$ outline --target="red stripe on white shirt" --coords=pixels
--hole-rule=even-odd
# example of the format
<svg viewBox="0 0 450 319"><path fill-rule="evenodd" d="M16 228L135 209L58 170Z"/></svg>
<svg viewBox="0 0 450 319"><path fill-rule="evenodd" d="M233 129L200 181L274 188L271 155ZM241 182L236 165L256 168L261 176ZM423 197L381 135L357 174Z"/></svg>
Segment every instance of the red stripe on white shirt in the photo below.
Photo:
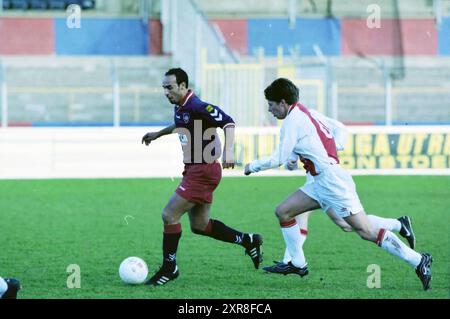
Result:
<svg viewBox="0 0 450 319"><path fill-rule="evenodd" d="M323 123L319 123L316 119L314 119L308 109L302 105L297 103L290 107L289 112L296 107L302 112L307 115L307 116L311 121L315 127L319 137L326 151L328 156L336 160L339 165L339 159L337 154L336 145L330 131ZM324 129L328 133L331 137L326 136Z"/></svg>

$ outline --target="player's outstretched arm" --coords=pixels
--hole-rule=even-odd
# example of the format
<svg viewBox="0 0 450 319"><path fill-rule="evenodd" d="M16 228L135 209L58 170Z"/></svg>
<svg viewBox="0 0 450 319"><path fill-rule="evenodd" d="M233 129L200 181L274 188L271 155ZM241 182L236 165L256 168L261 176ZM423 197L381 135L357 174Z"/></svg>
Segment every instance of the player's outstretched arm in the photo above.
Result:
<svg viewBox="0 0 450 319"><path fill-rule="evenodd" d="M154 140L155 140L165 135L172 134L176 127L175 124L173 124L165 128L158 132L150 132L145 134L142 138L141 144L145 144L147 146Z"/></svg>

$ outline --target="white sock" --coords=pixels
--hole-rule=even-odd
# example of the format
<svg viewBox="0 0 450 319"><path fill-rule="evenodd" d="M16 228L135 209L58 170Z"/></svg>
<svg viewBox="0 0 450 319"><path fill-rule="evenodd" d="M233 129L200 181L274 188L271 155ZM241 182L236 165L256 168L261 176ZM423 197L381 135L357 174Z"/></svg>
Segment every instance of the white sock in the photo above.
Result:
<svg viewBox="0 0 450 319"><path fill-rule="evenodd" d="M0 299L3 295L6 292L8 288L8 286L7 284L2 277L0 277Z"/></svg>
<svg viewBox="0 0 450 319"><path fill-rule="evenodd" d="M299 227L295 220L285 223L280 223L282 228L281 228L284 239L288 250L291 257L292 257L291 262L294 266L302 268L306 265L306 262L302 247L302 241Z"/></svg>
<svg viewBox="0 0 450 319"><path fill-rule="evenodd" d="M300 229L300 247L303 251L303 247L304 243L306 240L308 232L306 229ZM290 254L288 248L286 247L283 259L283 263L286 264L288 264L291 260L292 259Z"/></svg>
<svg viewBox="0 0 450 319"><path fill-rule="evenodd" d="M371 224L377 229L385 229L390 231L399 232L401 228L401 224L399 220L390 218L383 218L378 216L372 215L367 215L368 218Z"/></svg>
<svg viewBox="0 0 450 319"><path fill-rule="evenodd" d="M291 260L292 259L288 249L286 245L284 256L283 259L283 263L286 264L288 264Z"/></svg>
<svg viewBox="0 0 450 319"><path fill-rule="evenodd" d="M381 229L378 235L377 242L378 245L389 253L398 257L405 261L415 268L418 266L422 258L422 255L413 250L402 242L396 235L389 231L384 229Z"/></svg>

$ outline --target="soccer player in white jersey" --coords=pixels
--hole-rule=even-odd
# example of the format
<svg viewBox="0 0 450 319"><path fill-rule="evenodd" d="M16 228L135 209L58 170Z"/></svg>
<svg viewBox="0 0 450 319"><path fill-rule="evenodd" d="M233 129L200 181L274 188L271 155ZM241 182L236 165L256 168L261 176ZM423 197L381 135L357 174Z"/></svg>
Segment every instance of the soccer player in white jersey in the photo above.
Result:
<svg viewBox="0 0 450 319"><path fill-rule="evenodd" d="M275 213L279 221L284 239L292 259L288 264L292 271L301 273L306 264L300 245L300 229L295 219L297 215L320 208L325 211L329 210L341 217L356 231L361 238L375 243L381 248L405 261L414 268L425 290L430 289L432 257L429 253L420 254L406 245L392 232L383 228L378 230L369 220L359 199L354 182L350 174L340 167L335 142L329 128L314 117L310 110L298 103L299 95L298 88L288 79L281 78L274 81L264 92L269 106L268 111L274 115L277 119L284 120L280 134L280 143L275 153L267 159L254 161L246 166L244 173L248 174L285 165L293 152L300 157L306 171L313 176L314 182L306 184L287 198L277 206Z"/></svg>
<svg viewBox="0 0 450 319"><path fill-rule="evenodd" d="M385 218L373 215L368 215L367 217L372 225L377 229L384 229L395 232L399 232L402 237L406 238L411 248L414 249L415 243L415 236L412 227L410 216L403 216L397 219ZM328 128L335 141L337 151L343 151L348 137L348 132L344 124L336 120L330 118L314 110L309 110L313 118L322 123ZM288 265L292 259L287 246L282 261L276 261L274 265L264 267L263 269L267 272L283 274L297 274L302 277L308 274L308 269L305 258L305 266L301 268L301 272L291 272L294 270ZM295 217L297 223L300 229L300 250L303 255L303 246L306 240L308 233L308 220L312 212L306 212ZM345 232L349 232L353 231L352 227L342 218L329 209L326 213L334 223L338 226ZM292 153L285 167L290 170L296 170L298 167L298 154ZM309 172L305 175L307 179L306 183L313 183L314 179Z"/></svg>
<svg viewBox="0 0 450 319"><path fill-rule="evenodd" d="M17 298L17 294L18 292L21 288L20 282L16 279L10 278L4 279L0 276L0 299L15 299Z"/></svg>

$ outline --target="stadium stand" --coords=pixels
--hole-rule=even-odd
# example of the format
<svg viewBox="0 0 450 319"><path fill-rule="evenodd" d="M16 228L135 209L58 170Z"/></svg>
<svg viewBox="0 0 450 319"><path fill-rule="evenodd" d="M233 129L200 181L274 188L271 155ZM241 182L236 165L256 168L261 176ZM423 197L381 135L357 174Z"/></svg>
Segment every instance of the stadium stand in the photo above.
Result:
<svg viewBox="0 0 450 319"><path fill-rule="evenodd" d="M121 119L123 125L131 125L135 123L162 123L170 121L172 114L172 109L165 99L160 88L160 81L161 75L169 66L168 58L160 57L138 58L117 57L113 59L97 58L44 58L40 57L30 58L24 63L20 57L3 59L5 72L9 87L9 120L14 125L97 125L101 126L112 125L113 119L113 86L115 70L120 88Z"/></svg>
<svg viewBox="0 0 450 319"><path fill-rule="evenodd" d="M66 9L69 5L74 4L79 5L83 9L91 9L95 8L95 0L3 0L3 9L8 10L12 10L16 9L23 10L47 10L45 9L54 10L62 10Z"/></svg>
<svg viewBox="0 0 450 319"><path fill-rule="evenodd" d="M207 16L239 58L242 70L248 65L263 64L262 81L257 85L262 87L280 74L280 67L294 66L294 73L287 73L306 83L313 81L315 86L302 87L305 102L332 115L332 98L331 85L335 82L338 88L338 116L343 122L381 124L385 121L384 93L385 77L381 65L386 64L392 77L392 114L394 123L449 123L450 87L450 1L441 1L440 19L437 18L433 1L413 0L376 0L382 9L383 28L370 30L364 26L368 13L366 9L373 1L337 1L317 0L311 1L227 0L198 0L193 3ZM172 47L170 36L165 35L169 27L161 1L151 0L143 16L141 1L126 0L122 1L2 1L5 11L0 19L0 64L8 89L9 122L13 125L111 125L114 99L114 84L120 84L120 98L121 124L129 125L170 122L171 110L159 89L161 75L169 67L180 62L186 50L184 46ZM90 9L79 30L67 29L65 16L52 10L64 9L69 2L76 2ZM219 91L217 96L205 94L218 104L226 100ZM195 28L182 35L186 39L196 39ZM242 125L255 125L246 117L242 117ZM293 21L289 13L293 2L295 10ZM189 58L198 62L201 58L192 53ZM254 79L248 81L239 85L251 86ZM263 119L261 123L272 124Z"/></svg>
<svg viewBox="0 0 450 319"><path fill-rule="evenodd" d="M450 59L442 57L438 59L427 57L407 57L405 61L405 78L394 81L393 86L394 97L393 104L393 121L398 124L411 123L448 123L450 119L449 105L450 97ZM345 122L354 122L367 123L368 119L380 123L384 122L384 99L383 76L382 71L373 64L367 61L353 57L343 57L333 60L333 71L337 82L342 89L339 94L339 118Z"/></svg>
<svg viewBox="0 0 450 319"><path fill-rule="evenodd" d="M358 18L367 16L367 6L376 4L381 8L382 12L383 18L391 18L397 16L397 10L401 12L401 18L434 18L433 0L360 0L356 1L350 0L340 0L336 1L324 0L295 1L285 0L278 1L264 0L249 0L245 1L235 0L222 1L218 0L213 1L209 0L197 0L200 9L206 13L209 17L216 18L241 18L264 17L287 17L289 11L290 3L293 1L296 9L296 15L300 17L334 17L343 18L356 17ZM450 15L450 2L445 0L440 2L442 15L446 16ZM398 9L395 8L395 2L398 3Z"/></svg>

